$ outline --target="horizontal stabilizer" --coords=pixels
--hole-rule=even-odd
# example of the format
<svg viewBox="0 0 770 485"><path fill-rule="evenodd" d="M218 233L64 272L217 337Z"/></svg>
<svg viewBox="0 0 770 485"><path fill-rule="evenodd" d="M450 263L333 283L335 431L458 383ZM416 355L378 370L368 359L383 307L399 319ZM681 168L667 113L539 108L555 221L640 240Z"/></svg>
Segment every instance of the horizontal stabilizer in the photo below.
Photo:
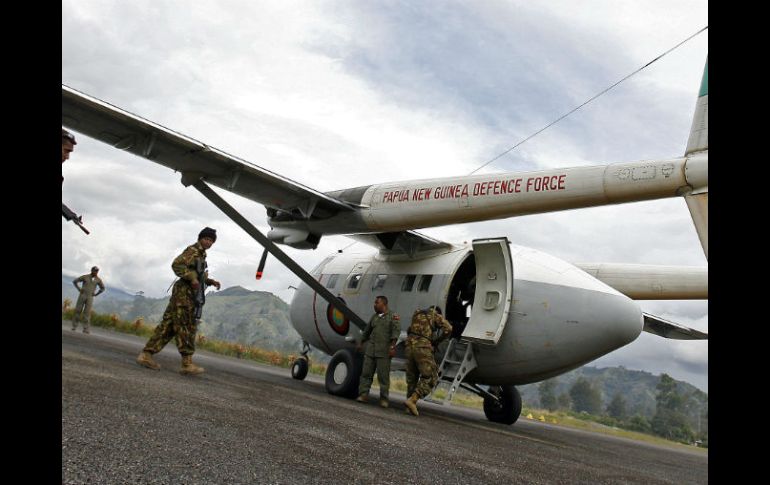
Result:
<svg viewBox="0 0 770 485"><path fill-rule="evenodd" d="M644 320L644 331L666 338L682 340L708 340L708 334L661 318L647 313L643 312Z"/></svg>

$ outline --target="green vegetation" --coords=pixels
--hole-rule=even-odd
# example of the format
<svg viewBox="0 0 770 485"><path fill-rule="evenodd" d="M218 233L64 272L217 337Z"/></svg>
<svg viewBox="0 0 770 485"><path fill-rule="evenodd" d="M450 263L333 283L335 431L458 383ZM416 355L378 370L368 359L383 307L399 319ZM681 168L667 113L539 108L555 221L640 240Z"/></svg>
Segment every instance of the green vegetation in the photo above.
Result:
<svg viewBox="0 0 770 485"><path fill-rule="evenodd" d="M708 395L688 384L675 380L665 373L651 381L648 373L626 370L622 368L602 369L583 368L561 376L561 380L555 378L544 381L536 385L521 386L520 390L525 408L536 402L544 411L538 411L539 415L546 413L559 421L589 421L598 425L657 436L672 441L691 445L697 442L699 447L708 448ZM646 406L632 406L628 403L635 396L645 396L649 391L652 395L654 406L650 411ZM603 394L609 389L614 389L611 400L605 403ZM534 387L538 391L539 399L528 392ZM554 397L559 389L565 389L554 402ZM573 377L568 388L564 381Z"/></svg>

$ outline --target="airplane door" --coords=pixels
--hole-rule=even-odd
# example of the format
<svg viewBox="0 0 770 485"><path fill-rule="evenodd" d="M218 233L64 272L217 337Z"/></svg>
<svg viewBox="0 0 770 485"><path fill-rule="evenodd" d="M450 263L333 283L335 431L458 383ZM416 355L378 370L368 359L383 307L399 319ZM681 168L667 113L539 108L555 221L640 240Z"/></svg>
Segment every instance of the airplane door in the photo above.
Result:
<svg viewBox="0 0 770 485"><path fill-rule="evenodd" d="M512 296L513 272L509 244L506 237L473 240L473 246L476 268L476 284L474 301L470 318L462 334L462 338L476 343L491 345L496 345L500 339L509 315Z"/></svg>

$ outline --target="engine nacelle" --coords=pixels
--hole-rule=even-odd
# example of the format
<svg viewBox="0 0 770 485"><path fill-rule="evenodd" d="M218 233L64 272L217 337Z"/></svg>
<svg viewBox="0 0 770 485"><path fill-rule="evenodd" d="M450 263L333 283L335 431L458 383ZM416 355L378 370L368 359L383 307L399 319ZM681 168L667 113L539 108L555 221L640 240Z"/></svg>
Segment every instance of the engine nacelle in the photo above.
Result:
<svg viewBox="0 0 770 485"><path fill-rule="evenodd" d="M276 228L271 230L267 233L267 237L272 241L278 244L284 244L299 249L315 249L320 241L320 236L309 232L308 230L289 228Z"/></svg>

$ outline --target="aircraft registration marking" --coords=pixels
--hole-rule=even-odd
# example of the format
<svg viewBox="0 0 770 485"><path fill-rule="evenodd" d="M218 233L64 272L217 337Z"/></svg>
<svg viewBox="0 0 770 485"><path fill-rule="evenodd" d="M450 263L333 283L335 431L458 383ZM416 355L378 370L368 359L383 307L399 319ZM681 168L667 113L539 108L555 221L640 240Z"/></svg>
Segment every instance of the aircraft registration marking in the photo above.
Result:
<svg viewBox="0 0 770 485"><path fill-rule="evenodd" d="M493 196L520 193L548 191L560 191L566 189L566 174L558 174L523 178L501 179L491 180L469 184L459 184L430 187L409 188L385 191L382 196L380 203L416 202L451 199L462 199L470 196L477 197Z"/></svg>

